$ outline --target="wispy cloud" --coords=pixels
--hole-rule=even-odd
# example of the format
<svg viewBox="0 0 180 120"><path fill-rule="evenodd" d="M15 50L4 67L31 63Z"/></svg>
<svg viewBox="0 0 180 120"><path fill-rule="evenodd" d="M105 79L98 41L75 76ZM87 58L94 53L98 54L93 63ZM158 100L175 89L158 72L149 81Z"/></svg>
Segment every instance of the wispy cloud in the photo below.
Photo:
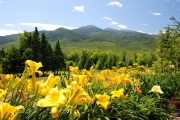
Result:
<svg viewBox="0 0 180 120"><path fill-rule="evenodd" d="M109 20L113 20L111 18L107 17L103 17L102 19Z"/></svg>
<svg viewBox="0 0 180 120"><path fill-rule="evenodd" d="M23 31L14 30L10 30L0 29L0 36L4 36L8 35L15 34L23 33Z"/></svg>
<svg viewBox="0 0 180 120"><path fill-rule="evenodd" d="M42 29L45 30L54 30L61 27L68 29L75 29L75 27L66 26L58 25L50 24L36 23L18 23L21 25L29 26L33 27L37 27Z"/></svg>
<svg viewBox="0 0 180 120"><path fill-rule="evenodd" d="M14 27L16 25L12 24L5 24L5 26L9 26Z"/></svg>
<svg viewBox="0 0 180 120"><path fill-rule="evenodd" d="M0 0L0 4L1 3L4 1Z"/></svg>
<svg viewBox="0 0 180 120"><path fill-rule="evenodd" d="M120 2L114 1L109 3L106 5L111 5L112 6L117 5L115 6L122 7L123 6Z"/></svg>
<svg viewBox="0 0 180 120"><path fill-rule="evenodd" d="M143 33L147 33L139 30L135 30L138 32Z"/></svg>
<svg viewBox="0 0 180 120"><path fill-rule="evenodd" d="M179 2L180 2L180 0L176 0Z"/></svg>
<svg viewBox="0 0 180 120"><path fill-rule="evenodd" d="M167 1L171 1L169 0L164 0Z"/></svg>
<svg viewBox="0 0 180 120"><path fill-rule="evenodd" d="M119 24L118 22L112 21L112 22L108 24L110 25L117 25L118 27L118 28L122 29L126 29L128 27L125 25Z"/></svg>
<svg viewBox="0 0 180 120"><path fill-rule="evenodd" d="M128 28L127 27L127 26L119 24L118 23L118 27L124 29Z"/></svg>
<svg viewBox="0 0 180 120"><path fill-rule="evenodd" d="M118 22L111 21L113 22L109 23L111 25L118 25Z"/></svg>
<svg viewBox="0 0 180 120"><path fill-rule="evenodd" d="M159 13L149 12L153 15L158 16L162 15L162 13Z"/></svg>
<svg viewBox="0 0 180 120"><path fill-rule="evenodd" d="M84 12L84 7L86 6L75 6L73 10L74 11Z"/></svg>

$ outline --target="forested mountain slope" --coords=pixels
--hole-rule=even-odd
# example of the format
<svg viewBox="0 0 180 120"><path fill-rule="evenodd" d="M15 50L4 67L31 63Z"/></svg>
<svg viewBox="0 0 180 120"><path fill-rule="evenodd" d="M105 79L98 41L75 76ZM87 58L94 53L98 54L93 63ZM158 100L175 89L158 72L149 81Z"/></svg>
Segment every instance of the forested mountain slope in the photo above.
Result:
<svg viewBox="0 0 180 120"><path fill-rule="evenodd" d="M77 51L84 50L110 50L114 51L125 50L148 51L150 50L154 51L156 48L155 35L151 35L138 32L129 30L118 30L110 28L102 29L92 25L87 25L76 29L70 30L63 28L59 28L53 31L43 31L39 31L40 35L43 32L46 34L48 41L54 45L54 42L59 39L63 51L68 52L74 50L79 50ZM0 37L0 47L7 47L11 43L17 43L18 38L18 34L13 34L15 35L1 36Z"/></svg>

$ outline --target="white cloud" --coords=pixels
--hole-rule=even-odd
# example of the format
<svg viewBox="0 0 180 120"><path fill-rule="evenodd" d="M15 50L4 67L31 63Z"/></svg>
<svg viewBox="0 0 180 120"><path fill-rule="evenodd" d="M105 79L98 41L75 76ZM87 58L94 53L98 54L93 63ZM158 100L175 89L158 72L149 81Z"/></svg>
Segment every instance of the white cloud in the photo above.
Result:
<svg viewBox="0 0 180 120"><path fill-rule="evenodd" d="M176 0L179 2L180 2L180 0Z"/></svg>
<svg viewBox="0 0 180 120"><path fill-rule="evenodd" d="M118 25L118 22L111 21L113 22L109 23L111 25Z"/></svg>
<svg viewBox="0 0 180 120"><path fill-rule="evenodd" d="M138 32L143 33L147 33L139 30L135 30Z"/></svg>
<svg viewBox="0 0 180 120"><path fill-rule="evenodd" d="M146 24L142 24L142 25L147 26L149 24L144 23Z"/></svg>
<svg viewBox="0 0 180 120"><path fill-rule="evenodd" d="M5 24L5 26L10 26L14 27L16 25L12 24Z"/></svg>
<svg viewBox="0 0 180 120"><path fill-rule="evenodd" d="M123 28L121 29L126 29L127 27L127 26L117 23L119 22L112 21L112 22L108 24L110 25L117 25L120 29Z"/></svg>
<svg viewBox="0 0 180 120"><path fill-rule="evenodd" d="M75 29L75 27L66 26L58 25L50 24L36 23L18 23L21 25L29 26L33 27L37 27L42 29L45 30L54 30L61 27L68 29Z"/></svg>
<svg viewBox="0 0 180 120"><path fill-rule="evenodd" d="M169 0L164 0L167 1L171 1Z"/></svg>
<svg viewBox="0 0 180 120"><path fill-rule="evenodd" d="M118 23L118 27L121 28L126 29L127 27L127 26L119 24Z"/></svg>
<svg viewBox="0 0 180 120"><path fill-rule="evenodd" d="M0 36L4 36L8 35L15 34L23 33L23 31L14 30L10 30L0 29Z"/></svg>
<svg viewBox="0 0 180 120"><path fill-rule="evenodd" d="M113 20L111 18L107 17L103 17L102 19L109 20Z"/></svg>
<svg viewBox="0 0 180 120"><path fill-rule="evenodd" d="M4 2L0 0L0 3Z"/></svg>
<svg viewBox="0 0 180 120"><path fill-rule="evenodd" d="M158 13L150 12L152 14L157 16L162 15L162 13Z"/></svg>
<svg viewBox="0 0 180 120"><path fill-rule="evenodd" d="M111 5L112 6L117 5L118 7L122 7L122 4L118 2L114 1L109 3L106 5Z"/></svg>
<svg viewBox="0 0 180 120"><path fill-rule="evenodd" d="M73 10L74 11L84 12L84 6L75 6Z"/></svg>

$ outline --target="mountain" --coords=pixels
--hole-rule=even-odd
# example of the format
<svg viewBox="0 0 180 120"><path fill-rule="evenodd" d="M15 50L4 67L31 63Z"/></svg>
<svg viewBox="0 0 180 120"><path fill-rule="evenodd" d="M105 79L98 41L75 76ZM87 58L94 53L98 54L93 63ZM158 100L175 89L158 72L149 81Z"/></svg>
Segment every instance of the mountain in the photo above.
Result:
<svg viewBox="0 0 180 120"><path fill-rule="evenodd" d="M0 45L9 43L17 40L18 36L18 34L12 34L14 35L1 36L0 37Z"/></svg>
<svg viewBox="0 0 180 120"><path fill-rule="evenodd" d="M61 44L61 48L66 52L76 51L89 50L101 50L106 51L110 50L115 51L125 50L140 51L150 51L148 50L154 51L156 48L155 35L151 35L134 31L130 30L118 30L110 28L101 29L95 26L91 25L87 25L76 29L70 30L63 28L59 28L53 31L43 31L39 31L40 35L43 32L46 34L47 38L52 45L54 45L55 41L59 39ZM14 34L16 35L1 36L0 39L0 47L4 47L8 44L17 42L18 34Z"/></svg>
<svg viewBox="0 0 180 120"><path fill-rule="evenodd" d="M108 31L117 32L119 30L111 28L110 28L106 28L103 30Z"/></svg>
<svg viewBox="0 0 180 120"><path fill-rule="evenodd" d="M83 26L77 29L74 29L72 30L73 32L85 35L89 35L95 32L99 32L103 31L103 30L95 26L91 25L86 25L88 26Z"/></svg>
<svg viewBox="0 0 180 120"><path fill-rule="evenodd" d="M65 38L70 39L73 41L79 41L80 39L80 41L84 39L85 39L89 38L84 35L76 33L71 30L66 29L61 27L62 28L59 28L53 31L46 34L49 40L54 40L61 39Z"/></svg>

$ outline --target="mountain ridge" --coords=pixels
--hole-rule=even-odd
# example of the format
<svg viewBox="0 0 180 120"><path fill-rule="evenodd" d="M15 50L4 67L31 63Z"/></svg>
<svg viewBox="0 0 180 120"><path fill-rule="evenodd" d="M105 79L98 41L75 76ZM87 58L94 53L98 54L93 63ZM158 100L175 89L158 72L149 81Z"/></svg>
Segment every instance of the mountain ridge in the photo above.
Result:
<svg viewBox="0 0 180 120"><path fill-rule="evenodd" d="M155 50L156 46L155 37L155 35L152 35L135 31L129 30L117 30L112 28L108 28L102 29L97 27L93 25L86 25L88 26L83 26L76 29L71 30L64 28L61 27L57 29L52 31L39 31L40 35L43 32L45 33L49 42L53 43L57 40L59 39L61 43L62 48L68 50L76 49L83 50L91 49L110 50L116 48L116 50L122 49L141 50L146 51L151 50ZM10 43L17 42L18 37L18 33L13 35L4 36L0 36L0 47ZM102 45L107 47L103 48Z"/></svg>

